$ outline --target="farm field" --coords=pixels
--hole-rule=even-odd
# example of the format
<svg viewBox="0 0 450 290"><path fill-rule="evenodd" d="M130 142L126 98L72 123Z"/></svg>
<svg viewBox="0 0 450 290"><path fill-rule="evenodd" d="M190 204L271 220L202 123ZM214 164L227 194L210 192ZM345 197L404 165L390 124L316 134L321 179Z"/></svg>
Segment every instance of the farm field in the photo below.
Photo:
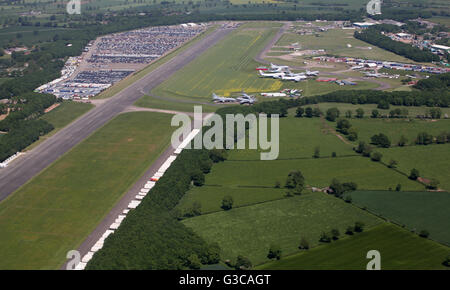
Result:
<svg viewBox="0 0 450 290"><path fill-rule="evenodd" d="M233 198L233 208L274 200L285 198L285 189L281 188L241 188L230 186L203 186L201 187L195 187L183 196L177 208L183 211L189 208L196 201L201 203L201 210L202 214L209 213L222 210L221 206L223 198L228 195Z"/></svg>
<svg viewBox="0 0 450 290"><path fill-rule="evenodd" d="M319 246L310 250L290 256L282 258L281 260L267 263L255 268L259 270L322 270L326 269L333 270L365 270L369 260L366 257L367 251L375 249L381 253L381 270L417 270L446 269L441 263L450 252L449 248L427 239L421 238L416 235L411 233L392 224L385 223L361 233L350 237L344 238L326 245Z"/></svg>
<svg viewBox="0 0 450 290"><path fill-rule="evenodd" d="M278 159L307 158L311 158L314 152L316 146L320 146L320 152L322 157L331 157L332 152L336 152L337 156L350 155L358 155L352 150L352 146L343 142L328 130L323 121L318 118L295 118L295 109L290 109L288 117L279 119L280 125L279 135L280 145ZM260 160L260 150L241 149L230 151L228 160ZM270 121L268 125L270 130Z"/></svg>
<svg viewBox="0 0 450 290"><path fill-rule="evenodd" d="M348 194L352 197L352 202L361 207L367 207L370 211L382 216L387 219L401 225L405 225L408 229L417 231L426 230L430 233L430 238L445 244L450 245L450 213L448 209L450 205L450 192L420 192L360 191L356 191Z"/></svg>
<svg viewBox="0 0 450 290"><path fill-rule="evenodd" d="M351 119L352 128L353 126L358 132L358 139L363 141L370 142L371 137L376 134L382 133L388 136L394 146L403 134L408 140L408 144L414 144L414 141L419 133L426 132L435 136L443 132L450 131L450 120L446 119L438 120L434 122L429 120L420 120L414 119L410 120L400 119ZM335 122L331 125L335 126Z"/></svg>
<svg viewBox="0 0 450 290"><path fill-rule="evenodd" d="M424 190L424 186L409 179L405 176L365 157L355 156L351 157L310 159L286 160L262 161L228 161L215 165L212 169L210 174L206 175L206 180L205 184L210 185L239 186L254 186L273 187L277 181L284 183L289 173L294 170L300 170L304 176L306 184L316 187L324 187L329 186L333 178L337 178L340 182L353 182L357 183L359 189L374 190L386 190L389 188L395 188L397 184L401 184L404 190Z"/></svg>
<svg viewBox="0 0 450 290"><path fill-rule="evenodd" d="M389 115L390 111L398 108L400 109L404 109L408 110L408 117L415 117L418 115L425 115L428 110L430 110L430 107L422 106L418 107L412 106L398 106L390 105L390 109L385 110L377 108L377 104L360 104L340 103L328 102L326 103L321 103L314 105L305 105L305 107L312 106L320 108L322 112L326 112L330 108L337 107L340 111L342 117L344 117L346 111L351 110L353 114L352 116L355 117L356 111L358 108L362 108L365 112L364 118L370 118L372 110L377 109L381 115ZM442 112L442 117L446 114L450 115L450 108L439 108Z"/></svg>
<svg viewBox="0 0 450 290"><path fill-rule="evenodd" d="M412 168L418 169L421 177L428 179L437 179L440 183L439 188L450 191L450 167L448 162L450 159L450 144L434 144L425 146L423 145L391 148L378 150L383 154L383 161L388 162L392 159L397 161L398 163L397 169L409 175Z"/></svg>
<svg viewBox="0 0 450 290"><path fill-rule="evenodd" d="M336 228L343 232L349 225L353 225L357 221L362 221L369 227L379 224L381 220L341 200L323 193L310 193L305 195L250 206L242 207L210 214L203 215L183 220L183 223L209 242L218 242L222 249L222 259L234 260L237 255L241 254L249 258L254 265L266 262L268 250L271 244L275 243L280 246L284 254L291 254L297 252L297 248L302 237L306 238L312 247L318 245L321 233Z"/></svg>
<svg viewBox="0 0 450 290"><path fill-rule="evenodd" d="M67 251L76 248L127 190L162 152L170 141L171 130L170 123L171 116L166 114L143 112L121 114L63 156L0 204L0 257L0 269L57 269L64 263Z"/></svg>

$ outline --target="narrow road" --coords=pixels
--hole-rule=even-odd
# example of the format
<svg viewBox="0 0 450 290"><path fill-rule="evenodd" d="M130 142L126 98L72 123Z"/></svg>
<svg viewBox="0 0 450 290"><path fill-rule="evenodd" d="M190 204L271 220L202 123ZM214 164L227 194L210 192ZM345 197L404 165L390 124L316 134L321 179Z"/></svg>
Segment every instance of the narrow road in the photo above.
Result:
<svg viewBox="0 0 450 290"><path fill-rule="evenodd" d="M182 52L167 62L163 64L142 78L106 101L98 105L87 113L46 140L22 157L16 161L11 163L8 167L0 170L0 202L56 160L61 156L105 124L139 99L144 94L141 92L148 92L170 77L177 71L193 60L220 40L231 32L234 28L219 28L194 44L188 49Z"/></svg>

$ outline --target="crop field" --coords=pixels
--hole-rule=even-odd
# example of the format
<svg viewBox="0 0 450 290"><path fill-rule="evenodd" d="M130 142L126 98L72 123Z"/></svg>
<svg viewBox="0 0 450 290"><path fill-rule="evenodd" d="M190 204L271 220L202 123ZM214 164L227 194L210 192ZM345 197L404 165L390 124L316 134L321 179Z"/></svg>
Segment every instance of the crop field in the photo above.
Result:
<svg viewBox="0 0 450 290"><path fill-rule="evenodd" d="M377 108L377 104L360 104L340 103L328 102L326 103L320 103L313 106L320 108L322 112L326 112L330 108L335 107L339 109L342 117L344 117L346 112L351 109L352 113L352 116L355 117L356 111L358 108L362 108L365 112L364 118L370 118L372 110L377 109L381 115L389 115L390 111L398 108L400 109L404 109L408 110L408 117L415 117L418 115L425 115L427 111L429 111L431 107L422 106L418 107L412 106L396 106L390 105L390 108L386 110L380 109ZM450 108L438 108L442 111L442 115L448 114L450 117ZM307 105L304 107L311 106L313 105Z"/></svg>
<svg viewBox="0 0 450 290"><path fill-rule="evenodd" d="M285 190L282 188L241 188L230 186L203 186L201 187L194 187L188 194L184 195L177 208L181 210L190 208L194 202L200 202L202 214L218 211L221 211L222 200L226 196L231 196L233 199L233 208L274 200L285 198Z"/></svg>
<svg viewBox="0 0 450 290"><path fill-rule="evenodd" d="M0 257L0 269L56 269L64 263L67 251L75 249L127 190L164 150L169 141L172 130L170 126L170 115L145 112L135 112L120 115L63 156L0 204Z"/></svg>
<svg viewBox="0 0 450 290"><path fill-rule="evenodd" d="M210 214L203 215L183 220L183 223L208 241L219 243L222 249L222 259L234 260L239 253L248 257L254 265L260 264L267 261L266 255L271 244L275 243L280 246L284 254L291 254L296 252L301 238L306 238L312 246L318 245L321 232L337 228L343 233L348 225L353 225L357 220L365 223L367 227L374 226L382 221L377 218L341 200L323 193L310 193L301 196L258 204Z"/></svg>
<svg viewBox="0 0 450 290"><path fill-rule="evenodd" d="M325 32L321 32L316 35L300 35L292 33L285 33L282 37L276 44L276 46L287 46L293 43L299 42L302 50L313 50L324 49L325 53L338 56L342 56L353 57L357 56L362 58L378 60L405 62L412 62L412 61L400 56L369 44L354 38L353 35L355 30L332 29ZM353 47L346 47L348 43ZM373 48L368 49L369 46Z"/></svg>
<svg viewBox="0 0 450 290"><path fill-rule="evenodd" d="M425 146L423 145L391 148L378 150L383 154L383 161L388 162L392 159L397 161L398 163L397 169L409 175L412 168L418 169L421 177L428 179L437 179L440 183L439 188L450 191L450 168L449 164L450 156L450 144L434 144Z"/></svg>
<svg viewBox="0 0 450 290"><path fill-rule="evenodd" d="M215 165L210 174L206 176L206 185L213 185L240 186L257 186L273 187L277 181L284 183L289 173L294 170L300 170L304 176L307 184L316 187L325 187L329 185L334 177L343 182L347 182L351 181L357 183L359 189L387 190L389 187L395 188L397 184L401 184L404 190L424 190L424 186L416 182L410 180L403 175L387 168L382 164L371 161L367 158L355 156L351 157L310 159L286 160L262 161L228 161Z"/></svg>
<svg viewBox="0 0 450 290"><path fill-rule="evenodd" d="M414 144L414 140L416 139L418 133L427 132L435 136L443 132L446 132L450 130L450 120L446 119L436 120L438 121L423 120L411 119L413 120L397 119L352 119L351 122L352 126L358 131L359 140L370 142L371 137L376 134L382 133L388 136L393 144L397 143L403 134L408 140L408 144ZM366 114L370 114L368 111ZM334 127L335 123L333 123Z"/></svg>
<svg viewBox="0 0 450 290"><path fill-rule="evenodd" d="M336 241L329 244L320 246L298 254L282 258L281 260L267 263L255 268L261 270L322 270L326 269L333 270L365 270L366 266L369 261L366 257L367 251L375 249L381 253L381 270L426 270L447 269L442 264L445 258L450 252L450 248L444 246L432 241L418 237L418 236L391 224L385 223L359 234Z"/></svg>
<svg viewBox="0 0 450 290"><path fill-rule="evenodd" d="M280 123L279 138L280 142L279 155L278 159L307 158L312 157L316 146L320 146L320 152L322 157L331 157L332 152L336 152L337 156L348 155L358 155L352 150L352 146L343 142L337 137L329 131L328 127L325 127L326 123L318 118L294 118L295 110L290 109L288 117L279 119ZM260 150L254 150L246 149L244 150L233 150L229 156L228 160L260 160ZM268 121L268 126L270 129L270 121Z"/></svg>
<svg viewBox="0 0 450 290"><path fill-rule="evenodd" d="M382 216L387 219L395 222L400 225L405 225L408 229L417 231L426 230L430 233L430 238L445 244L450 245L450 212L448 208L450 204L450 193L446 192L412 192L368 191L356 191L349 194L356 205L363 207L367 207L370 211Z"/></svg>

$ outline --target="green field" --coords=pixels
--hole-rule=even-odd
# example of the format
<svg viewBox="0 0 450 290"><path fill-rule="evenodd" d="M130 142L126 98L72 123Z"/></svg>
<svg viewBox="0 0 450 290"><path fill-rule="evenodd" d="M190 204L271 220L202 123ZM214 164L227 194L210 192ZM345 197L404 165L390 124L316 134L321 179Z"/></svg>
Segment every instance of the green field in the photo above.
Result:
<svg viewBox="0 0 450 290"><path fill-rule="evenodd" d="M0 257L0 269L56 269L64 263L67 251L74 249L89 235L99 222L127 190L155 160L168 144L172 130L170 126L170 115L145 112L121 114L70 151L0 204Z"/></svg>
<svg viewBox="0 0 450 290"><path fill-rule="evenodd" d="M313 106L320 108L322 112L326 112L329 108L336 107L340 110L341 116L344 117L347 110L351 110L353 118L355 117L356 111L358 108L362 108L365 112L364 118L370 118L372 110L377 109L381 115L389 115L389 111L399 108L408 110L408 117L415 117L418 115L425 115L427 111L429 111L430 107L422 106L418 107L410 106L396 106L390 105L390 109L386 110L380 109L377 108L377 104L360 104L342 103L338 103L330 102L328 103L320 103ZM447 113L450 117L450 108L440 108L443 116ZM312 105L307 105L304 107L311 106Z"/></svg>
<svg viewBox="0 0 450 290"><path fill-rule="evenodd" d="M210 174L206 176L206 185L212 185L235 186L260 186L273 187L277 181L284 183L289 173L294 170L300 170L305 178L306 184L316 187L325 187L329 185L334 177L343 182L347 182L351 181L357 183L359 189L387 190L389 188L395 188L396 184L401 184L404 190L424 190L424 186L416 182L410 180L403 175L387 168L382 164L372 161L368 158L357 156L352 157L332 158L286 160L262 161L228 161L215 165Z"/></svg>
<svg viewBox="0 0 450 290"><path fill-rule="evenodd" d="M313 50L324 49L326 54L339 56L356 57L378 60L404 62L412 62L412 61L400 56L356 39L353 36L355 30L332 29L325 32L321 32L316 35L300 35L293 33L285 33L276 44L276 46L288 46L298 41L301 46L301 50ZM351 48L347 47L347 44L351 44ZM366 49L370 46L373 49ZM274 46L274 50L278 49Z"/></svg>
<svg viewBox="0 0 450 290"><path fill-rule="evenodd" d="M255 204L257 203L285 198L285 190L282 188L241 188L221 186L204 186L202 187L195 187L183 196L177 208L183 211L190 208L194 202L200 202L202 214L223 210L221 208L223 198L228 195L233 197L233 208Z"/></svg>
<svg viewBox="0 0 450 290"><path fill-rule="evenodd" d="M404 225L409 229L418 231L425 230L430 231L430 238L446 244L450 246L450 213L449 209L450 201L450 193L446 192L418 192L362 191L356 191L349 194L351 196L354 203L361 207L365 206L372 212L398 224Z"/></svg>
<svg viewBox="0 0 450 290"><path fill-rule="evenodd" d="M94 107L94 105L86 103L82 103L70 101L65 101L56 108L49 112L43 115L41 118L47 121L54 126L54 130L45 135L40 137L37 141L28 146L25 150L30 150L34 148L42 142L56 133L61 129L75 120Z"/></svg>
<svg viewBox="0 0 450 290"><path fill-rule="evenodd" d="M222 95L228 96L232 93L238 93L244 90L249 93L278 90L282 87L281 81L270 79L262 79L257 76L255 68L259 65L252 59L275 34L279 28L256 28L243 26L229 35L209 50L177 72L168 80L153 90L152 94L163 97L178 98L194 100L209 100L213 92Z"/></svg>
<svg viewBox="0 0 450 290"><path fill-rule="evenodd" d="M371 250L376 250L380 252L382 270L413 270L446 269L442 264L445 258L450 252L450 248L444 246L432 241L418 237L418 236L393 225L386 223L362 233L321 246L287 257L282 258L281 260L267 263L255 268L261 270L365 270L366 266L369 261L366 257L367 252Z"/></svg>
<svg viewBox="0 0 450 290"><path fill-rule="evenodd" d="M64 127L94 107L95 106L91 104L69 101L60 104L59 106L48 113L43 115L41 118L52 124L56 130L60 129Z"/></svg>
<svg viewBox="0 0 450 290"><path fill-rule="evenodd" d="M448 163L450 159L450 144L441 144L443 145L414 146L410 146L402 148L400 147L378 150L383 154L383 161L388 162L392 159L396 160L399 163L397 169L407 174L409 174L412 168L418 169L421 177L428 179L437 179L440 183L439 187L448 191L450 191L450 167Z"/></svg>
<svg viewBox="0 0 450 290"><path fill-rule="evenodd" d="M275 243L280 246L284 254L291 254L297 252L297 248L302 237L306 238L312 246L318 245L321 232L337 228L343 233L348 225L352 225L357 221L362 221L369 227L380 223L379 219L341 200L323 193L309 193L301 196L244 207L200 216L183 220L184 224L191 228L202 237L211 242L218 242L222 249L222 260L228 259L233 260L240 254L248 257L254 265L260 264L267 261L266 255L271 244Z"/></svg>
<svg viewBox="0 0 450 290"><path fill-rule="evenodd" d="M443 132L446 132L450 130L450 120L446 119L437 120L437 121L410 119L412 120L398 119L353 119L351 122L352 126L358 130L358 139L363 141L370 142L371 137L376 134L383 133L389 137L393 145L397 143L403 134L408 140L408 144L414 144L417 134L423 132L427 132L435 136Z"/></svg>

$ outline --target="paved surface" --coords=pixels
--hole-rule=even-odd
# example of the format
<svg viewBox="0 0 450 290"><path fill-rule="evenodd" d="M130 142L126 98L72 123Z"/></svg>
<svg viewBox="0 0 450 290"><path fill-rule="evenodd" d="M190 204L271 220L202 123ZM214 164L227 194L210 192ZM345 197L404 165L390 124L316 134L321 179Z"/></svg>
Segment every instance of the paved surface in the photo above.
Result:
<svg viewBox="0 0 450 290"><path fill-rule="evenodd" d="M90 111L43 142L18 160L13 162L6 168L0 170L0 202L37 174L96 130L104 125L113 118L140 98L144 94L141 92L148 92L168 78L173 74L216 43L234 29L218 29L176 56L166 63L160 66L141 79L106 101L100 104Z"/></svg>
<svg viewBox="0 0 450 290"><path fill-rule="evenodd" d="M281 37L287 30L290 24L289 22L285 22L284 24L277 33L274 37L263 49L255 58L256 61L267 65L271 63L266 60L267 54L271 49L278 41ZM318 75L332 75L343 79L352 78L353 80L364 81L375 83L379 85L379 87L373 89L376 90L384 90L392 88L390 84L378 79L365 78L361 77L350 77L346 75L339 72L323 72ZM307 66L294 66L290 65L291 68L295 70L303 70L310 68Z"/></svg>

